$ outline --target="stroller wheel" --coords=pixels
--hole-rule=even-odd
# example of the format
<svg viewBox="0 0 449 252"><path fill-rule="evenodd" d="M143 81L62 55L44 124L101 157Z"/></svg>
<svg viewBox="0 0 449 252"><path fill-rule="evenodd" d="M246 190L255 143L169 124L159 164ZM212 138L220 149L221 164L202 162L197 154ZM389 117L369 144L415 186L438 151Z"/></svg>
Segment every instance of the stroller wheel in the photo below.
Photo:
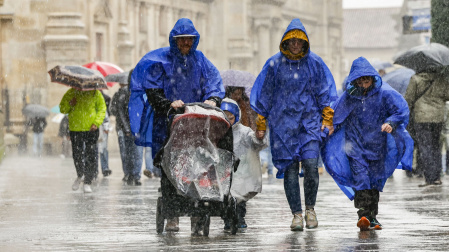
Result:
<svg viewBox="0 0 449 252"><path fill-rule="evenodd" d="M162 201L162 197L159 197L157 201L156 218L156 230L158 234L161 234L163 232L164 228L164 222L165 220L162 213L162 208L163 206Z"/></svg>
<svg viewBox="0 0 449 252"><path fill-rule="evenodd" d="M207 236L206 237L209 235L210 221L210 217L211 216L207 215L204 217L203 232L203 236Z"/></svg>

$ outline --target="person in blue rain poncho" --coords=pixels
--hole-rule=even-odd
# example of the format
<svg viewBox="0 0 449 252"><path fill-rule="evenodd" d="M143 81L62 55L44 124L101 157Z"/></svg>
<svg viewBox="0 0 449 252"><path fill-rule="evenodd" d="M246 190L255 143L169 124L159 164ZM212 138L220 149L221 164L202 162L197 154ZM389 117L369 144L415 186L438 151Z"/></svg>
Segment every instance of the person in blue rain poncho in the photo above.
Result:
<svg viewBox="0 0 449 252"><path fill-rule="evenodd" d="M318 223L314 209L319 184L318 163L320 144L325 131L333 132L333 125L332 121L333 111L329 106L332 101L336 99L336 93L335 84L331 73L321 58L310 50L310 42L305 28L299 19L294 19L287 28L280 42L280 52L268 59L256 80L251 93L250 102L251 106L259 115L257 126L257 130L265 130L268 122L273 163L278 170L276 178L284 178L284 188L293 216L293 220L290 227L294 232L303 230L303 222L299 182L299 161L304 169L304 189L306 210L305 215L307 229L317 227Z"/></svg>
<svg viewBox="0 0 449 252"><path fill-rule="evenodd" d="M200 39L200 35L195 28L191 20L182 17L175 24L169 35L169 46L149 52L139 61L133 72L130 86L131 96L129 106L131 129L136 136L136 144L152 147L153 156L162 148L167 135L167 114L170 108L177 109L183 107L184 103L203 102L213 106L220 106L221 100L225 94L223 84L218 70L197 48ZM168 209L168 215L173 217L167 219L166 231L179 231L179 219L174 216L176 207L181 207L178 203L181 196L177 195L176 189L169 181L164 172L162 172L161 183L163 197L170 201L166 203L174 209Z"/></svg>
<svg viewBox="0 0 449 252"><path fill-rule="evenodd" d="M323 149L322 154L326 169L349 198L354 200L354 204L358 211L358 220L357 225L362 231L372 229L382 229L382 225L377 221L379 194L383 188L386 181L392 174L401 161L400 168L411 170L413 154L413 141L405 128L408 122L409 112L407 103L403 97L388 84L383 82L378 73L365 58L361 57L353 62L347 81L347 87L344 93L332 106L335 112L333 120L335 132L329 139Z"/></svg>

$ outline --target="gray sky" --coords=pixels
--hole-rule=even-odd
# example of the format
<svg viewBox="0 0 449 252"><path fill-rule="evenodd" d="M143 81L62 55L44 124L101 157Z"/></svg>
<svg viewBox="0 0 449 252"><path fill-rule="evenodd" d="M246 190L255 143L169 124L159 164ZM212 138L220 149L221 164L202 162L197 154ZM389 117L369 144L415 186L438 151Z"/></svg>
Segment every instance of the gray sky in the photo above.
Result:
<svg viewBox="0 0 449 252"><path fill-rule="evenodd" d="M398 7L402 6L403 0L343 0L343 8L347 9L356 8L369 8L388 7Z"/></svg>

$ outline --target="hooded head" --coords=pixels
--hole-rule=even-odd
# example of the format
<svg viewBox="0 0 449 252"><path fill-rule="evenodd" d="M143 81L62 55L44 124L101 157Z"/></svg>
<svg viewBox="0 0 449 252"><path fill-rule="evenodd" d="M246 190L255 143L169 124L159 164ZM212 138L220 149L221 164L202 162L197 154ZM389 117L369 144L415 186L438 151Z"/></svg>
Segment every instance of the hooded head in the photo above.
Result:
<svg viewBox="0 0 449 252"><path fill-rule="evenodd" d="M179 42L181 42L181 43L192 38L193 38L193 42L190 49L187 54L189 54L195 51L199 43L200 37L191 20L186 18L180 18L176 23L171 31L169 36L170 50L173 52L181 54L181 52L179 48L178 47L177 39L184 40Z"/></svg>
<svg viewBox="0 0 449 252"><path fill-rule="evenodd" d="M305 28L302 23L299 19L293 19L287 28L281 40L279 48L282 54L291 60L298 60L305 56L309 51L310 46L309 45L309 40ZM302 48L296 49L302 44ZM294 50L291 49L294 48Z"/></svg>
<svg viewBox="0 0 449 252"><path fill-rule="evenodd" d="M240 109L236 101L233 100L229 98L224 98L223 100L220 108L224 111L227 111L231 113L235 118L233 125L237 124L239 121L241 113Z"/></svg>
<svg viewBox="0 0 449 252"><path fill-rule="evenodd" d="M349 75L347 78L347 92L351 95L359 96L366 95L370 91L379 87L382 85L382 80L375 68L369 63L367 59L363 57L360 57L353 61ZM367 80L372 79L372 85L368 87L361 85L361 83L369 81Z"/></svg>

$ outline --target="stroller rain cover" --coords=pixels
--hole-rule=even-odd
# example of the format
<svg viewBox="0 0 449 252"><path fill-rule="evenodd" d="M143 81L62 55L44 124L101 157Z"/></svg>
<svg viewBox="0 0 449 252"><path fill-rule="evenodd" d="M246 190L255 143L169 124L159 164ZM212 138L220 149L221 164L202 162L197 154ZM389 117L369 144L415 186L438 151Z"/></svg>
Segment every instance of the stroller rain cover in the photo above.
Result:
<svg viewBox="0 0 449 252"><path fill-rule="evenodd" d="M229 195L231 180L231 174L234 162L234 153L217 147L218 142L223 138L231 126L223 112L219 109L202 104L187 104L184 113L176 115L173 119L170 128L170 135L168 140L164 147L162 162L162 166L167 177L175 187L180 195L198 200L223 201L225 195Z"/></svg>

